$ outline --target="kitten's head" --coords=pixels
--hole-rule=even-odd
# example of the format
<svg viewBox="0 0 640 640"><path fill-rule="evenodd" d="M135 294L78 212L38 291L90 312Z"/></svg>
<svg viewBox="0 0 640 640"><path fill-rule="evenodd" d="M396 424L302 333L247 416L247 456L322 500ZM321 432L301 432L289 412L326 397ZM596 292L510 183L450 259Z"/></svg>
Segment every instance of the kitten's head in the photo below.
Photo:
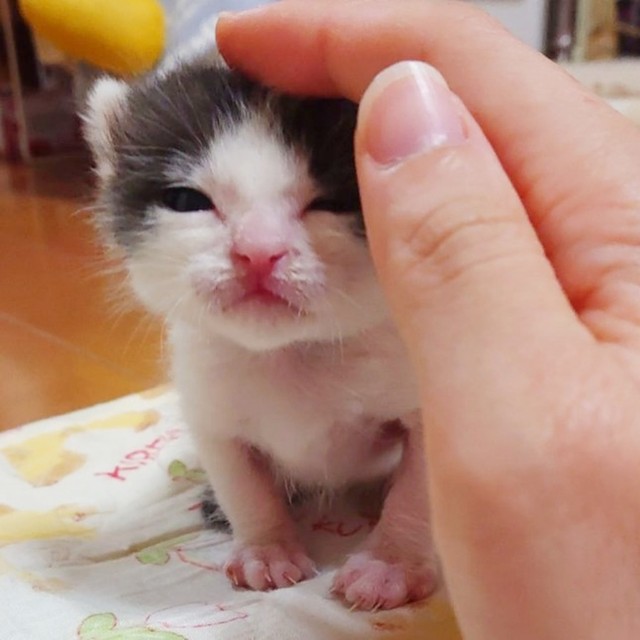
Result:
<svg viewBox="0 0 640 640"><path fill-rule="evenodd" d="M366 246L353 158L353 137L357 106L344 100L302 99L278 95L219 65L181 64L129 84L110 79L100 80L92 91L85 130L93 150L101 188L99 223L110 242L123 250L135 292L150 309L167 317L169 323L189 323L201 331L214 332L253 349L269 349L300 341L339 339L379 322L387 314Z"/></svg>

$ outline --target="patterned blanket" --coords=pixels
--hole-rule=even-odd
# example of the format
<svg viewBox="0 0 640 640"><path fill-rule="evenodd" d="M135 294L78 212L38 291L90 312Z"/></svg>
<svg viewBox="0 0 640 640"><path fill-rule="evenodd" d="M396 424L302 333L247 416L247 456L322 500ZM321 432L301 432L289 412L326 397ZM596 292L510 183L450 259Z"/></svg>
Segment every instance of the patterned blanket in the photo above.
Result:
<svg viewBox="0 0 640 640"><path fill-rule="evenodd" d="M205 480L188 433L180 419L174 393L169 390L156 390L33 424L0 435L0 637L4 640L314 640L399 639L460 640L454 620L443 594L438 594L429 602L388 612L367 613L351 612L328 594L333 571L373 526L370 518L347 505L336 504L325 512L307 506L297 515L299 527L321 572L317 578L286 589L264 593L233 589L220 571L230 546L230 536L203 528L199 507Z"/></svg>

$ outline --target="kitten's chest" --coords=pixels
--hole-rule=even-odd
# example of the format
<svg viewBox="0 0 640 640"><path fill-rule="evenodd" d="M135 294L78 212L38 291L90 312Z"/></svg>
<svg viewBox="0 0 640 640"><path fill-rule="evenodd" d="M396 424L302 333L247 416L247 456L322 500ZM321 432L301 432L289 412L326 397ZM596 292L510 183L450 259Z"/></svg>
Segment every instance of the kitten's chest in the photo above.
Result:
<svg viewBox="0 0 640 640"><path fill-rule="evenodd" d="M234 384L230 379L231 392L252 396L246 400L247 419L263 425L271 434L278 424L287 424L290 430L294 424L316 424L322 429L337 423L357 426L373 419L379 421L392 420L416 407L416 389L402 346L393 333L381 331L367 338L340 345L304 347L284 350L249 360L239 370L241 385Z"/></svg>
<svg viewBox="0 0 640 640"><path fill-rule="evenodd" d="M223 436L240 438L270 455L289 475L312 482L340 482L383 475L397 462L400 442L386 439L384 423L404 416L418 406L415 385L401 344L393 334L382 331L366 340L331 348L310 348L284 351L249 358L237 357L232 365L221 366L221 361L212 353L209 365L204 363L202 350L198 355L201 365L205 364L206 375L191 376L191 383L184 379L180 385L187 395L184 399L187 411L197 412L196 421Z"/></svg>
<svg viewBox="0 0 640 640"><path fill-rule="evenodd" d="M317 359L306 357L299 361L275 360L255 377L251 386L251 397L245 397L244 410L239 411L238 435L268 454L286 474L302 482L340 485L357 479L366 480L388 474L398 462L401 451L401 437L389 436L388 422L405 415L415 407L415 400L407 370L402 370L385 353L364 351L359 353L341 354L338 360L329 361L321 356Z"/></svg>

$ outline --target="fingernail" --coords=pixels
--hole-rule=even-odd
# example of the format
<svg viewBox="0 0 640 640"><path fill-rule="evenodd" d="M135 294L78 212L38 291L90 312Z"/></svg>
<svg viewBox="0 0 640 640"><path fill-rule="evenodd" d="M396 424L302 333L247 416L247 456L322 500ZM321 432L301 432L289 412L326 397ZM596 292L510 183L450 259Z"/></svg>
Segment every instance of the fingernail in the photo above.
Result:
<svg viewBox="0 0 640 640"><path fill-rule="evenodd" d="M378 74L365 93L361 104L360 121L365 126L364 143L366 151L379 165L392 166L407 158L439 147L459 145L466 140L465 130L451 92L442 76L433 67L421 62L401 62L390 67Z"/></svg>

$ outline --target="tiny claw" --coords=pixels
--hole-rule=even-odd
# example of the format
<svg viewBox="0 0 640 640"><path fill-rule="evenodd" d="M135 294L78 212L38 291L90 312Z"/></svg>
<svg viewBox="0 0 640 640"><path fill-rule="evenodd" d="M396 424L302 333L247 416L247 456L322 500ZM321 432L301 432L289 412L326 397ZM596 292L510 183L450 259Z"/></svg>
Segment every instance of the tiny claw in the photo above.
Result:
<svg viewBox="0 0 640 640"><path fill-rule="evenodd" d="M264 578L267 583L269 587L273 588L275 587L275 583L269 572L269 568L265 568L264 574Z"/></svg>
<svg viewBox="0 0 640 640"><path fill-rule="evenodd" d="M377 600L374 606L371 610L372 613L376 613L379 611L383 604L381 600Z"/></svg>
<svg viewBox="0 0 640 640"><path fill-rule="evenodd" d="M286 573L284 573L283 576L291 585L296 585L299 583L290 576Z"/></svg>
<svg viewBox="0 0 640 640"><path fill-rule="evenodd" d="M228 580L229 578L235 587L239 587L240 585L239 581L233 569L229 568L225 571Z"/></svg>
<svg viewBox="0 0 640 640"><path fill-rule="evenodd" d="M350 612L352 612L360 607L360 600L357 600L357 601L353 603L349 609Z"/></svg>

